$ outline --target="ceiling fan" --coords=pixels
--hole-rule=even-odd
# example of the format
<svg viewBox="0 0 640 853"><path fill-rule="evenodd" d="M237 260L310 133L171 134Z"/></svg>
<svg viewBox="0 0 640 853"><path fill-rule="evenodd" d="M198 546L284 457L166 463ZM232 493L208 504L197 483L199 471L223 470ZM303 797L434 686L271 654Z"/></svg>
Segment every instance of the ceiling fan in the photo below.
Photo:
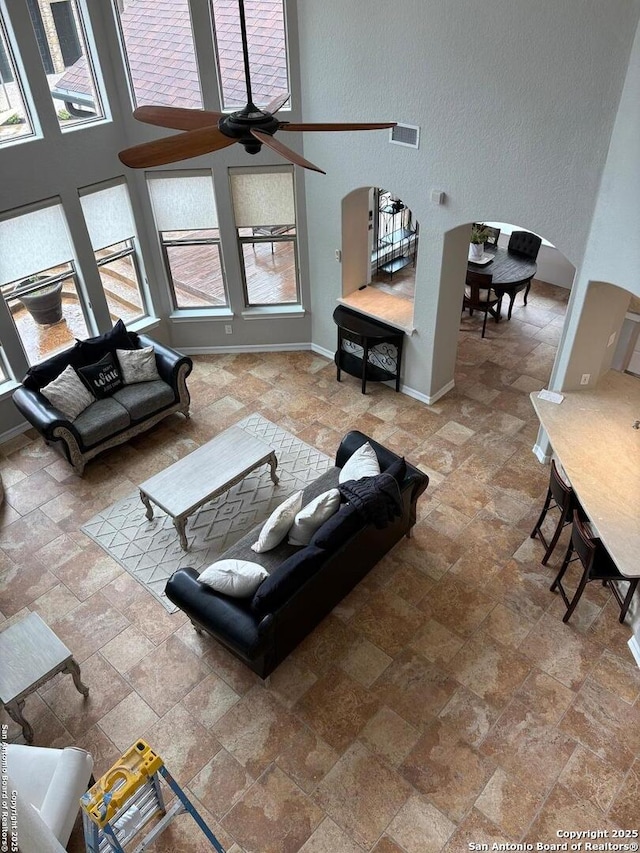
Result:
<svg viewBox="0 0 640 853"><path fill-rule="evenodd" d="M276 132L374 130L394 127L396 122L362 123L292 123L278 120L275 115L289 99L289 93L274 97L263 110L255 106L252 97L244 4L244 0L238 0L247 98L247 105L241 110L228 114L204 110L163 106L141 106L134 110L133 116L142 122L179 130L183 132L125 149L118 154L120 161L131 168L147 168L166 164L213 152L239 142L249 154L257 154L264 144L295 165L327 174L274 137Z"/></svg>

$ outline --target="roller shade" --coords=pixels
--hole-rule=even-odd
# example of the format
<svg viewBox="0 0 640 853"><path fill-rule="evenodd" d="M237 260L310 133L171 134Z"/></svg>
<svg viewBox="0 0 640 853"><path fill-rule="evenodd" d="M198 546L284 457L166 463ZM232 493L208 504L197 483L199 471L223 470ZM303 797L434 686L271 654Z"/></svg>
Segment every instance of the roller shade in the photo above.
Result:
<svg viewBox="0 0 640 853"><path fill-rule="evenodd" d="M126 184L122 183L103 189L84 194L80 198L81 205L93 248L96 251L131 238L136 232Z"/></svg>
<svg viewBox="0 0 640 853"><path fill-rule="evenodd" d="M6 284L10 282L23 279L41 271L71 261L74 256L63 211L60 204L55 204L0 222L0 284Z"/></svg>
<svg viewBox="0 0 640 853"><path fill-rule="evenodd" d="M156 224L159 231L171 231L209 229L218 227L217 213L211 175L199 176L149 177L148 182Z"/></svg>
<svg viewBox="0 0 640 853"><path fill-rule="evenodd" d="M251 227L295 225L295 209L292 171L262 172L232 171L230 177L236 227Z"/></svg>

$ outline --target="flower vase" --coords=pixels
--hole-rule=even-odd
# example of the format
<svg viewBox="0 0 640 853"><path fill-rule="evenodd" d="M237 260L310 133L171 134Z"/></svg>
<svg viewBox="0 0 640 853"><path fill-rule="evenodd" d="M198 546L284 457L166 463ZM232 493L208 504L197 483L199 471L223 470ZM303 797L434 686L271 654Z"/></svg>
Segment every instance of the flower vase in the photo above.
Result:
<svg viewBox="0 0 640 853"><path fill-rule="evenodd" d="M484 243L470 243L469 256L469 260L473 261L477 261L481 260L484 253Z"/></svg>

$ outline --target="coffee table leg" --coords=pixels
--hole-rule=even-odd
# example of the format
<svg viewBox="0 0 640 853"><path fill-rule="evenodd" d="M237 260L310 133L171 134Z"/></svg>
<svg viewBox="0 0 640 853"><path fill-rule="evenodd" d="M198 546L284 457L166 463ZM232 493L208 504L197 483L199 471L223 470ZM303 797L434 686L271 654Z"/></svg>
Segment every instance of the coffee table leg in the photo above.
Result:
<svg viewBox="0 0 640 853"><path fill-rule="evenodd" d="M270 469L270 475L273 483L278 485L279 479L276 473L277 463L278 465L277 458L275 452L271 454L269 459Z"/></svg>
<svg viewBox="0 0 640 853"><path fill-rule="evenodd" d="M24 700L19 700L18 702L5 705L5 709L9 715L22 729L24 738L27 743L32 744L34 737L33 730L30 724L24 717L22 713L24 706Z"/></svg>
<svg viewBox="0 0 640 853"><path fill-rule="evenodd" d="M89 688L81 682L81 677L80 668L76 661L72 658L67 662L65 670L72 676L76 690L86 697L89 695Z"/></svg>
<svg viewBox="0 0 640 853"><path fill-rule="evenodd" d="M185 551L188 551L188 543L185 531L186 525L186 518L174 518L174 525L179 535L181 548Z"/></svg>
<svg viewBox="0 0 640 853"><path fill-rule="evenodd" d="M146 518L151 521L153 517L153 509L151 504L147 496L140 490L140 496L141 500L146 508Z"/></svg>

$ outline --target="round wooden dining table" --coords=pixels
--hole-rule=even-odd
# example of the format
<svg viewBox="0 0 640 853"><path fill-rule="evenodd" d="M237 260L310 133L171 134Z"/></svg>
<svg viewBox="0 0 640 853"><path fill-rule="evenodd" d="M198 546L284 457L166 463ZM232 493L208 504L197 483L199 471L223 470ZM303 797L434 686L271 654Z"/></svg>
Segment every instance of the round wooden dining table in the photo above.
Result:
<svg viewBox="0 0 640 853"><path fill-rule="evenodd" d="M526 304L530 283L537 271L537 264L535 260L513 253L502 247L486 246L484 252L484 256L490 255L494 256L490 262L479 264L468 261L468 272L483 273L492 275L492 287L498 296L502 297L506 294L510 299L507 318L510 319L516 294L525 289L524 303ZM497 307L496 321L500 319L501 301Z"/></svg>

